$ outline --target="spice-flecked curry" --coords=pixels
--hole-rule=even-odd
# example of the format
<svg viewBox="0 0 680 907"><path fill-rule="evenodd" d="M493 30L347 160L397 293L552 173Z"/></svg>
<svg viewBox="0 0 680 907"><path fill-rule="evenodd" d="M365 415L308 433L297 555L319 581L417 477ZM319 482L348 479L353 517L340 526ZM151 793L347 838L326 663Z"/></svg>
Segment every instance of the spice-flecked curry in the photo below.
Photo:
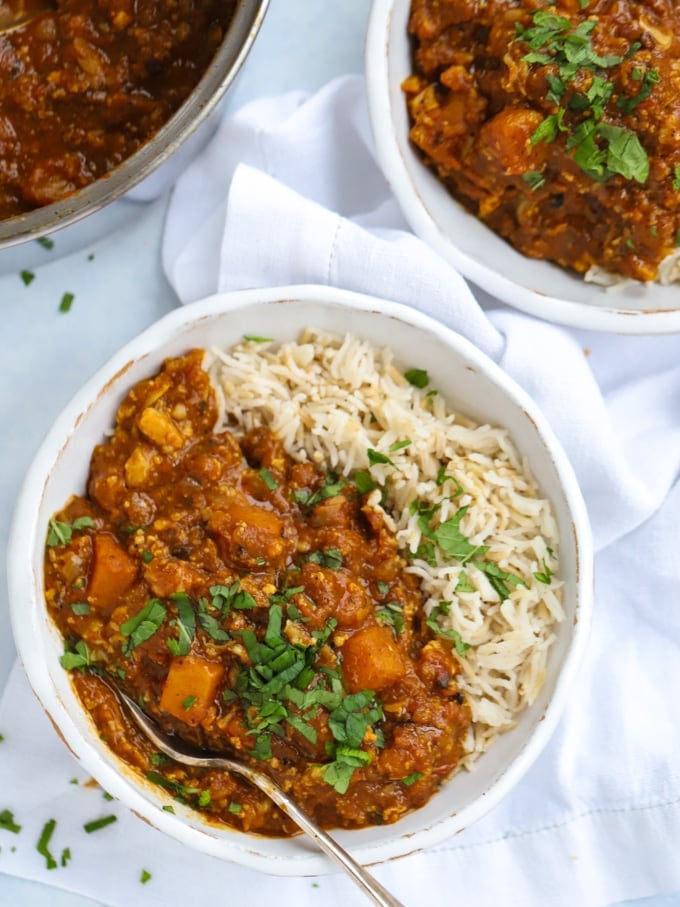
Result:
<svg viewBox="0 0 680 907"><path fill-rule="evenodd" d="M414 73L404 83L411 120L410 138L453 195L481 220L527 256L550 260L581 273L597 266L609 272L644 281L657 280L660 263L680 245L680 5L672 0L460 0L412 0L409 29L414 41Z"/></svg>
<svg viewBox="0 0 680 907"><path fill-rule="evenodd" d="M60 200L111 171L149 140L179 107L199 81L223 39L234 12L236 0L55 0L52 8L16 30L0 34L0 219Z"/></svg>
<svg viewBox="0 0 680 907"><path fill-rule="evenodd" d="M456 683L457 666L450 642L427 627L416 579L405 570L394 536L356 484L289 457L275 435L257 428L238 440L230 430L216 429L218 402L199 349L167 362L157 375L136 385L120 405L114 432L93 452L86 497L74 497L50 523L44 562L47 606L65 640L64 667L72 670L74 686L102 738L117 755L180 800L216 819L248 831L274 835L293 834L297 829L264 795L228 772L187 769L159 756L121 712L115 699L97 675L105 671L167 731L210 751L239 756L265 770L325 827L356 827L391 822L427 801L459 762L472 714Z"/></svg>

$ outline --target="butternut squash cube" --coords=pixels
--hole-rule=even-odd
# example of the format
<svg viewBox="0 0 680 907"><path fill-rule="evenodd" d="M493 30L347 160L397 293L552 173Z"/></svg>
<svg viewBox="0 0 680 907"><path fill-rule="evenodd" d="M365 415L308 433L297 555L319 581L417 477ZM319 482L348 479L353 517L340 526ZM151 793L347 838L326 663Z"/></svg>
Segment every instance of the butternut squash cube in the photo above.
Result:
<svg viewBox="0 0 680 907"><path fill-rule="evenodd" d="M214 700L217 688L224 674L224 667L201 656L191 655L175 657L172 662L163 689L160 701L160 708L192 727L198 725L205 717Z"/></svg>
<svg viewBox="0 0 680 907"><path fill-rule="evenodd" d="M137 574L137 565L111 535L99 534L93 538L93 562L86 594L91 605L105 612L111 612L135 581Z"/></svg>
<svg viewBox="0 0 680 907"><path fill-rule="evenodd" d="M400 650L389 626L368 626L349 637L342 647L342 664L344 677L350 691L354 693L364 690L379 691L394 684L405 675L405 667Z"/></svg>

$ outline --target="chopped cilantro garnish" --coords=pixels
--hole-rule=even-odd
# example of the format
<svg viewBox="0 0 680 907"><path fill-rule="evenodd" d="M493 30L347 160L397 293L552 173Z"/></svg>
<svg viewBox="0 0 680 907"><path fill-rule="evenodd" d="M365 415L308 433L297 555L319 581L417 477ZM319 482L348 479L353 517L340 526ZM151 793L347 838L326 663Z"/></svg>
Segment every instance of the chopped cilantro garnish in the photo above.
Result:
<svg viewBox="0 0 680 907"><path fill-rule="evenodd" d="M652 91L654 85L660 81L660 74L655 68L643 70L635 68L631 74L634 81L640 82L640 87L638 93L632 97L622 96L617 99L617 106L626 114L630 114L638 105L649 97Z"/></svg>
<svg viewBox="0 0 680 907"><path fill-rule="evenodd" d="M193 695L189 695L183 700L182 705L183 709L186 711L190 710L192 706L196 703L197 697Z"/></svg>
<svg viewBox="0 0 680 907"><path fill-rule="evenodd" d="M63 849L61 856L61 866L66 867L72 856L71 853L70 848L67 847Z"/></svg>
<svg viewBox="0 0 680 907"><path fill-rule="evenodd" d="M249 592L240 588L240 580L238 580L230 586L218 585L210 587L209 591L211 595L211 604L214 609L220 610L223 620L228 615L231 609L242 610L252 609L257 607L257 602Z"/></svg>
<svg viewBox="0 0 680 907"><path fill-rule="evenodd" d="M152 877L151 873L144 869L141 873L140 878L140 883L144 885L150 881Z"/></svg>
<svg viewBox="0 0 680 907"><path fill-rule="evenodd" d="M150 552L145 550L141 552L141 559L147 564L152 562L154 558L153 559L153 554Z"/></svg>
<svg viewBox="0 0 680 907"><path fill-rule="evenodd" d="M66 645L64 653L60 658L60 663L63 668L67 670L78 669L83 669L89 666L91 663L90 653L86 644L83 640L79 640L71 651Z"/></svg>
<svg viewBox="0 0 680 907"><path fill-rule="evenodd" d="M543 571L534 572L533 575L537 581L550 586L553 576L553 572L547 563L544 558L543 563Z"/></svg>
<svg viewBox="0 0 680 907"><path fill-rule="evenodd" d="M458 580L457 584L455 588L455 592L460 593L466 592L468 593L472 593L476 591L469 581L469 580L465 571L461 571Z"/></svg>
<svg viewBox="0 0 680 907"><path fill-rule="evenodd" d="M70 606L72 612L77 616L84 616L89 614L90 610L90 605L86 602L73 602Z"/></svg>
<svg viewBox="0 0 680 907"><path fill-rule="evenodd" d="M403 605L397 602L388 602L384 607L376 610L376 617L379 622L391 626L396 636L400 635L403 631L405 624L403 612Z"/></svg>
<svg viewBox="0 0 680 907"><path fill-rule="evenodd" d="M43 827L36 848L37 852L45 858L46 862L46 867L49 871L57 867L57 862L49 850L49 844L56 825L56 820L51 818Z"/></svg>
<svg viewBox="0 0 680 907"><path fill-rule="evenodd" d="M49 547L70 543L74 531L86 528L95 528L95 521L90 517L85 516L77 518L71 522L64 522L53 519L49 521L47 540L46 544Z"/></svg>
<svg viewBox="0 0 680 907"><path fill-rule="evenodd" d="M270 490L274 490L278 488L278 482L267 468L263 467L259 470L259 474L267 488Z"/></svg>
<svg viewBox="0 0 680 907"><path fill-rule="evenodd" d="M323 779L338 793L342 795L346 793L356 768L370 764L371 758L369 753L362 750L344 746L337 746L334 760L323 767L322 772Z"/></svg>
<svg viewBox="0 0 680 907"><path fill-rule="evenodd" d="M176 603L178 614L177 619L169 622L178 629L178 639L170 639L166 640L168 648L174 656L184 656L188 654L195 635L196 625L196 615L190 598L183 592L174 593L169 597Z"/></svg>
<svg viewBox="0 0 680 907"><path fill-rule="evenodd" d="M459 632L451 628L445 629L440 626L438 619L441 615L448 615L451 604L450 600L438 603L424 623L437 635L451 640L458 655L462 657L465 657L470 645L464 642Z"/></svg>
<svg viewBox="0 0 680 907"><path fill-rule="evenodd" d="M7 831L17 835L21 830L22 826L16 823L13 814L10 810L6 809L0 811L0 830Z"/></svg>
<svg viewBox="0 0 680 907"><path fill-rule="evenodd" d="M370 465L385 464L393 466L395 465L391 459L384 454L369 447L367 451L368 460Z"/></svg>
<svg viewBox="0 0 680 907"><path fill-rule="evenodd" d="M321 501L331 497L337 496L347 483L345 479L339 478L332 473L326 475L324 483L316 492L311 492L307 489L299 489L293 492L293 498L295 502L307 507L313 507Z"/></svg>
<svg viewBox="0 0 680 907"><path fill-rule="evenodd" d="M536 191L545 185L545 175L539 171L529 171L522 174L522 180L527 183L531 191Z"/></svg>
<svg viewBox="0 0 680 907"><path fill-rule="evenodd" d="M475 560L471 562L481 571L486 574L492 586L503 601L510 596L510 591L508 584L514 586L525 586L526 584L522 579L514 574L502 569L495 562Z"/></svg>
<svg viewBox="0 0 680 907"><path fill-rule="evenodd" d="M117 821L117 816L113 815L109 815L104 817L88 822L83 825L85 832L89 834L97 831Z"/></svg>
<svg viewBox="0 0 680 907"><path fill-rule="evenodd" d="M353 481L357 488L360 494L365 494L374 490L377 486L369 471L359 471L353 475Z"/></svg>
<svg viewBox="0 0 680 907"><path fill-rule="evenodd" d="M455 488L454 496L462 494L464 489L457 479L453 476L446 473L446 466L441 466L436 477L436 483L438 487L442 486L448 481L453 483Z"/></svg>
<svg viewBox="0 0 680 907"><path fill-rule="evenodd" d="M424 776L422 772L417 771L401 779L401 783L408 787L412 785L419 780Z"/></svg>
<svg viewBox="0 0 680 907"><path fill-rule="evenodd" d="M408 383L420 389L424 388L428 385L430 380L428 372L425 370L414 368L408 370L403 374Z"/></svg>
<svg viewBox="0 0 680 907"><path fill-rule="evenodd" d="M317 550L308 555L305 559L309 562L324 566L330 569L337 570L341 568L343 563L343 556L339 549L335 548L327 548L329 549Z"/></svg>
<svg viewBox="0 0 680 907"><path fill-rule="evenodd" d="M248 342L257 343L263 343L272 342L273 338L262 336L254 335L250 335L244 334L243 339Z"/></svg>
<svg viewBox="0 0 680 907"><path fill-rule="evenodd" d="M456 558L464 564L474 555L483 554L488 550L488 546L474 545L463 535L460 529L460 522L467 511L467 507L460 507L453 516L438 525L433 531L426 526L421 525L422 533L435 541L447 556Z"/></svg>
<svg viewBox="0 0 680 907"><path fill-rule="evenodd" d="M37 238L36 242L42 247L47 250L52 250L54 247L54 241L48 237L44 236L46 237L41 237Z"/></svg>
<svg viewBox="0 0 680 907"><path fill-rule="evenodd" d="M190 796L194 796L200 793L200 788L187 786L179 782L169 779L157 772L149 771L146 774L147 779L171 792L181 801ZM174 812L173 808L167 808L164 806L165 811Z"/></svg>
<svg viewBox="0 0 680 907"><path fill-rule="evenodd" d="M62 296L59 307L59 312L65 313L69 312L75 297L73 293L65 292Z"/></svg>
<svg viewBox="0 0 680 907"><path fill-rule="evenodd" d="M230 813L235 814L240 814L243 808L241 804L233 801L229 803L227 808Z"/></svg>
<svg viewBox="0 0 680 907"><path fill-rule="evenodd" d="M154 635L159 629L166 617L166 607L159 599L153 598L135 615L121 625L120 629L121 635L127 638L122 651L128 656L134 649Z"/></svg>
<svg viewBox="0 0 680 907"><path fill-rule="evenodd" d="M398 451L403 449L411 445L412 441L408 439L393 443L389 448L390 453Z"/></svg>
<svg viewBox="0 0 680 907"><path fill-rule="evenodd" d="M636 52L639 47L631 46L626 56L597 54L590 38L598 23L597 18L589 18L575 25L567 18L539 9L533 13L531 27L516 23L517 39L529 45L529 52L522 57L523 62L551 68L546 75L547 99L557 106L557 112L546 117L533 133L531 143L555 141L559 132L567 132L566 151L573 151L573 159L590 178L597 181L604 181L617 174L626 179L645 183L649 174L649 160L646 152L634 131L604 121L605 109L615 92L615 84L608 76L608 72ZM642 70L637 68L633 72L633 78L640 82L640 89L634 97L619 96L617 106L627 114L648 97L660 77L655 69ZM523 176L532 188L538 188L540 175L530 173ZM567 111L581 116L573 126L564 122ZM582 72L591 74L586 91L581 90Z"/></svg>
<svg viewBox="0 0 680 907"><path fill-rule="evenodd" d="M28 270L21 270L20 275L21 279L25 286L28 286L35 278L35 274Z"/></svg>
<svg viewBox="0 0 680 907"><path fill-rule="evenodd" d="M227 631L223 629L216 617L215 617L208 612L208 602L204 597L198 600L198 613L197 615L199 624L204 631L216 642L226 642L230 640L230 635Z"/></svg>

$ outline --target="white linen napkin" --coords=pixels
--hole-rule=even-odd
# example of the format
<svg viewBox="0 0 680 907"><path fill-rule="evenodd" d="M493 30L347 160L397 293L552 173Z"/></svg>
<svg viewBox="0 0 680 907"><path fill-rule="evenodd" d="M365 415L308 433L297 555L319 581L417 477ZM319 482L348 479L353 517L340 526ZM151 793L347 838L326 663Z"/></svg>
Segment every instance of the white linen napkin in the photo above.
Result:
<svg viewBox="0 0 680 907"><path fill-rule="evenodd" d="M680 683L680 571L676 535L680 519L680 339L621 337L562 329L518 313L486 298L481 305L467 284L408 230L374 161L362 79L352 76L335 81L311 98L299 93L252 103L227 120L178 181L168 212L163 252L166 272L183 302L220 290L297 283L329 284L383 296L420 308L468 337L507 370L540 404L570 455L589 507L597 547L595 615L589 651L564 716L549 745L521 783L490 815L440 847L376 868L376 876L408 906L431 905L602 907L620 900L680 889L680 768L680 729L675 702ZM205 899L262 905L360 905L366 901L344 877L278 880L187 851L81 782L85 780L33 700L20 668L16 668L0 705L0 811L10 808L23 831L15 836L0 829L0 869L94 896L110 905L177 904ZM33 846L48 819L57 818L52 849L58 863L66 846L73 855L67 866L48 870ZM91 836L83 833L83 822L111 813L119 819ZM142 887L143 869L153 876Z"/></svg>

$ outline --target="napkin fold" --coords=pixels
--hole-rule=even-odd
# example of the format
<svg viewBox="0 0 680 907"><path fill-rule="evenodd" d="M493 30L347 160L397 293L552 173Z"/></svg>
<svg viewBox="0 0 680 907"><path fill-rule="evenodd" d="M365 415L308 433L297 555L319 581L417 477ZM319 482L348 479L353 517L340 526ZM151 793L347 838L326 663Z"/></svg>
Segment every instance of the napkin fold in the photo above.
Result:
<svg viewBox="0 0 680 907"><path fill-rule="evenodd" d="M625 899L680 889L677 843L680 839L680 724L675 703L680 681L677 528L680 522L680 373L677 337L622 337L563 329L508 309L471 286L408 230L374 158L362 79L349 77L334 81L312 97L299 93L254 102L223 121L212 139L179 179L169 206L163 244L164 270L183 302L230 289L298 283L327 284L378 295L417 307L466 336L510 373L537 400L570 455L588 505L597 547L595 611L589 650L563 718L553 738L525 778L496 809L465 832L429 851L375 868L376 876L407 905L434 905L600 907ZM33 699L20 668L14 669L0 707L0 811L10 809L24 829L15 837L0 828L0 870L46 881L117 905L178 904L205 898L280 906L361 904L366 901L345 878L274 879L185 850L88 786ZM33 847L45 822L55 817L54 856L69 846L73 859L50 871ZM82 823L110 812L118 819L91 837L83 833ZM153 876L142 887L142 870Z"/></svg>

